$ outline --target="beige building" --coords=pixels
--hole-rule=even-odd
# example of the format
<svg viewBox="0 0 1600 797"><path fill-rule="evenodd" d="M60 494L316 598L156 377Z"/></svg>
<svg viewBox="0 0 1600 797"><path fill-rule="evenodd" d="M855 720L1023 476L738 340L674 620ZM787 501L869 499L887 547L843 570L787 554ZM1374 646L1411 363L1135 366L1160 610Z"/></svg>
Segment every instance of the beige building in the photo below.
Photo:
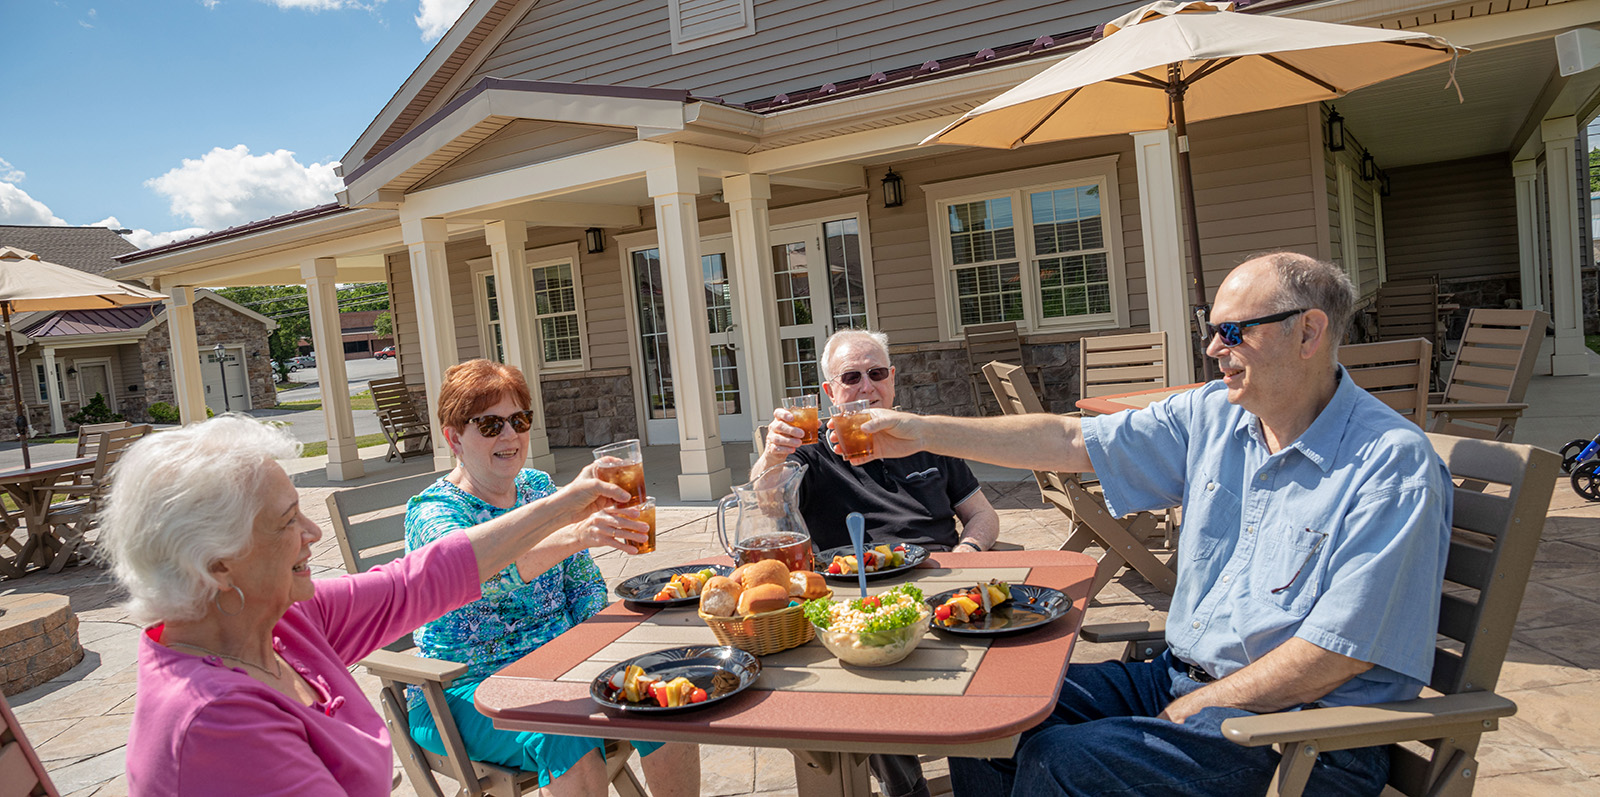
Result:
<svg viewBox="0 0 1600 797"><path fill-rule="evenodd" d="M971 412L962 331L971 323L1016 320L1053 408L1071 405L1078 338L1147 328L1189 336L1173 135L1161 130L1000 151L918 146L953 119L1087 44L1091 30L1129 6L1088 3L797 4L775 0L475 0L342 159L345 188L336 203L120 258L119 278L144 278L172 296L173 347L193 349L193 288L213 285L306 283L318 352L339 350L334 283L388 282L403 375L431 403L447 366L479 355L517 364L543 389L532 462L548 462L548 445L593 445L628 436L680 446L683 497L718 498L744 464L724 461L723 443L748 439L784 393L816 389L819 345L833 329L867 324L892 336L905 405L915 410ZM1600 0L1498 3L1257 2L1247 12L1427 31L1474 50L1455 69L1466 102L1458 102L1441 66L1324 103L1190 125L1206 284L1213 286L1250 252L1287 247L1342 263L1368 296L1391 277L1434 274L1475 304L1521 303L1553 312L1556 330L1548 352L1557 373L1582 373L1587 247L1580 245L1579 131L1600 102L1600 69L1562 76L1553 37L1600 18ZM346 395L326 394L331 478L359 475ZM343 385L343 361L320 357L321 383ZM200 377L178 367L178 394L198 397ZM1171 379L1191 382L1196 363L1173 357ZM1338 111L1346 146L1331 150L1329 118ZM447 467L449 449L438 439L434 455Z"/></svg>

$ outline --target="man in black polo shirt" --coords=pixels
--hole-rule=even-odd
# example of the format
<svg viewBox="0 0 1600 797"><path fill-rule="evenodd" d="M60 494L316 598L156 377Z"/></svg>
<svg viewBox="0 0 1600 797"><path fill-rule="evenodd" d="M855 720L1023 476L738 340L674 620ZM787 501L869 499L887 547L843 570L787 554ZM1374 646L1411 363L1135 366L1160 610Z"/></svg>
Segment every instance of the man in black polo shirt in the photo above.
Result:
<svg viewBox="0 0 1600 797"><path fill-rule="evenodd" d="M920 452L901 459L876 460L856 468L832 451L823 428L823 443L801 446L804 432L791 424L793 416L783 408L775 409L763 452L751 470L751 478L786 459L809 465L800 490L801 510L817 551L850 543L844 517L858 511L865 517L865 533L870 544L911 542L936 551L982 551L992 546L998 536L998 517L969 467L960 459ZM890 363L887 336L880 332L846 329L831 335L822 353L823 389L835 406L866 398L872 407L894 408L895 370ZM868 761L885 797L926 797L929 792L915 756L871 755Z"/></svg>

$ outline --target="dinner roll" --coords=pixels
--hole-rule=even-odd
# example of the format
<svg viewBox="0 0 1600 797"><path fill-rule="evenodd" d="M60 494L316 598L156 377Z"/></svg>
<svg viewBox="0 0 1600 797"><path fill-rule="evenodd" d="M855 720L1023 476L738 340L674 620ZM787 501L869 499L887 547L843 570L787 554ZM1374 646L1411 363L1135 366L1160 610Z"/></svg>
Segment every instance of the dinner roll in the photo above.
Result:
<svg viewBox="0 0 1600 797"><path fill-rule="evenodd" d="M782 609L788 606L790 597L785 587L773 584L760 584L746 589L741 593L738 603L739 614L754 614Z"/></svg>
<svg viewBox="0 0 1600 797"><path fill-rule="evenodd" d="M783 562L776 560L762 560L747 565L742 575L741 585L747 590L753 587L765 584L777 585L787 593L789 582L789 572L787 567Z"/></svg>
<svg viewBox="0 0 1600 797"><path fill-rule="evenodd" d="M721 576L712 576L702 589L699 606L701 611L709 615L731 617L739 611L739 597L743 591L741 586L729 578Z"/></svg>
<svg viewBox="0 0 1600 797"><path fill-rule="evenodd" d="M795 571L790 574L789 594L795 596L810 600L822 597L828 593L829 589L824 578L818 573L810 571Z"/></svg>

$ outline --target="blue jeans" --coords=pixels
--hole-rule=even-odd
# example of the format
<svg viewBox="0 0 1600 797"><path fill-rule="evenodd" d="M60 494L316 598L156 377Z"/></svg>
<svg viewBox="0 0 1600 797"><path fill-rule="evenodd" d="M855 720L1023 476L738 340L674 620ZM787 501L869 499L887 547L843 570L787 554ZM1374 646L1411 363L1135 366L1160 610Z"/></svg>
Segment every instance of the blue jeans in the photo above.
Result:
<svg viewBox="0 0 1600 797"><path fill-rule="evenodd" d="M1156 718L1170 702L1202 686L1174 668L1169 653L1151 662L1110 662L1070 667L1054 712L1038 726L1022 733L1014 759L949 759L955 797L1037 797L1043 795L1264 795L1280 758L1274 747L1243 747L1226 740L1219 728L1224 719L1253 714L1239 709L1212 707L1196 713L1180 724ZM1322 753L1314 769L1305 793L1320 795L1378 795L1387 781L1389 761L1387 748L1380 746Z"/></svg>

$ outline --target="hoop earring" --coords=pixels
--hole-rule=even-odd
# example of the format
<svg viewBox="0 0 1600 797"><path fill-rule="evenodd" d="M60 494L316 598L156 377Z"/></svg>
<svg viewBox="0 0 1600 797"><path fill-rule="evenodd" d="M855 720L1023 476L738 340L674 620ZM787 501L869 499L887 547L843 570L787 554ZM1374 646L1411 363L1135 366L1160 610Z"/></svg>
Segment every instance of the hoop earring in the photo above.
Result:
<svg viewBox="0 0 1600 797"><path fill-rule="evenodd" d="M240 589L237 585L233 585L232 588L240 598L240 607L234 611L230 612L223 608L220 603L220 595L224 593L219 589L213 597L213 603L219 612L227 616L236 616L242 612L245 605L245 597Z"/></svg>

